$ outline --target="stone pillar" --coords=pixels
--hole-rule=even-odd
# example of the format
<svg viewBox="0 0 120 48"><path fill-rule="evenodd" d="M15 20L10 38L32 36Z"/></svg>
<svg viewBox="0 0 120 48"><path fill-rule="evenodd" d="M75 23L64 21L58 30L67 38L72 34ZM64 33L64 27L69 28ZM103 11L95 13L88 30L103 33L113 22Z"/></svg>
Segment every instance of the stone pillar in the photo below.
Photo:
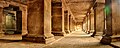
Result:
<svg viewBox="0 0 120 48"><path fill-rule="evenodd" d="M91 31L89 32L93 33L94 31L94 10L92 8L91 12L90 16L91 14Z"/></svg>
<svg viewBox="0 0 120 48"><path fill-rule="evenodd" d="M87 13L87 32L85 33L89 33L89 13Z"/></svg>
<svg viewBox="0 0 120 48"><path fill-rule="evenodd" d="M87 32L89 35L91 28L91 16L89 12L88 15L88 32Z"/></svg>
<svg viewBox="0 0 120 48"><path fill-rule="evenodd" d="M74 21L74 31L78 30L77 29L76 21Z"/></svg>
<svg viewBox="0 0 120 48"><path fill-rule="evenodd" d="M65 26L64 24L65 29L64 27L66 33L70 33L69 28L69 14L67 9L65 12L64 10L64 22Z"/></svg>
<svg viewBox="0 0 120 48"><path fill-rule="evenodd" d="M49 43L53 41L54 41L54 37L51 33L51 0L37 0L34 2L32 2L28 4L28 35L23 38L24 39L30 41L44 43Z"/></svg>
<svg viewBox="0 0 120 48"><path fill-rule="evenodd" d="M69 15L69 29L71 33L71 15Z"/></svg>
<svg viewBox="0 0 120 48"><path fill-rule="evenodd" d="M27 27L27 7L26 6L24 7L20 7L20 9L22 12L22 36L27 35L28 34ZM21 13L19 11L16 12ZM19 17L19 14L18 15Z"/></svg>
<svg viewBox="0 0 120 48"><path fill-rule="evenodd" d="M72 17L72 31L75 31L75 21Z"/></svg>
<svg viewBox="0 0 120 48"><path fill-rule="evenodd" d="M84 25L84 29L87 34L88 31L88 15L86 15Z"/></svg>
<svg viewBox="0 0 120 48"><path fill-rule="evenodd" d="M52 32L54 35L63 36L65 35L64 28L64 12L63 3L60 1L53 1L52 4Z"/></svg>
<svg viewBox="0 0 120 48"><path fill-rule="evenodd" d="M93 8L94 12L94 31L92 35L90 36L94 37L96 33L96 11L97 3L96 3Z"/></svg>
<svg viewBox="0 0 120 48"><path fill-rule="evenodd" d="M105 0L105 12L106 16L105 23L105 27L106 31L105 29L104 34L102 38L100 43L105 44L110 44L112 40L111 35L112 37L112 10L111 3L112 5L112 0Z"/></svg>
<svg viewBox="0 0 120 48"><path fill-rule="evenodd" d="M74 22L74 31L78 30L76 29L77 27L75 19Z"/></svg>
<svg viewBox="0 0 120 48"><path fill-rule="evenodd" d="M82 24L82 31L85 32L85 19L84 17Z"/></svg>
<svg viewBox="0 0 120 48"><path fill-rule="evenodd" d="M82 23L82 31L84 31L84 20Z"/></svg>
<svg viewBox="0 0 120 48"><path fill-rule="evenodd" d="M72 31L72 25L73 27L72 20L72 16L70 14L69 19L69 29L71 33Z"/></svg>
<svg viewBox="0 0 120 48"><path fill-rule="evenodd" d="M75 31L75 21L73 19L73 31Z"/></svg>
<svg viewBox="0 0 120 48"><path fill-rule="evenodd" d="M3 33L2 28L3 26L2 27L3 22L2 24L3 18L2 20L3 14L3 8L0 7L0 16L1 14L0 19L0 37L4 36L4 31Z"/></svg>

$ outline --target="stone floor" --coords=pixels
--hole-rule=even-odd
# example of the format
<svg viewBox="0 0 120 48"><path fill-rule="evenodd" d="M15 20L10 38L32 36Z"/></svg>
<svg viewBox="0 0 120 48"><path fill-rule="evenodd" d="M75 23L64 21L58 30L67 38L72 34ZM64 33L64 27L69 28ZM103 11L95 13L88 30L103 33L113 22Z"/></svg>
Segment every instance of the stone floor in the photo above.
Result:
<svg viewBox="0 0 120 48"><path fill-rule="evenodd" d="M112 45L117 47L120 48L120 41L116 41L118 42L113 42L111 43Z"/></svg>
<svg viewBox="0 0 120 48"><path fill-rule="evenodd" d="M91 36L83 32L77 31L75 32L74 32L60 40L59 41L52 44L44 47L45 48L114 48L108 45L103 45L99 43L99 40L92 37L89 37Z"/></svg>
<svg viewBox="0 0 120 48"><path fill-rule="evenodd" d="M28 42L20 41L18 42L4 41L1 40L0 43L0 48L114 48L108 45L103 45L99 43L99 40L92 37L89 37L91 36L85 33L80 31L75 31L77 32L74 32L64 37L56 37L54 38L59 39L54 42L50 44L44 44L38 43Z"/></svg>

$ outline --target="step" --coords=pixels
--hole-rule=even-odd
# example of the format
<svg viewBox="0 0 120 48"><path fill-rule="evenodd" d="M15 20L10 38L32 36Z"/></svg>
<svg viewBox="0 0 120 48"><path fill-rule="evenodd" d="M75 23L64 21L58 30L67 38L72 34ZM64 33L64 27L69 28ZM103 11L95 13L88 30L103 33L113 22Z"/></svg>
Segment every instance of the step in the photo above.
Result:
<svg viewBox="0 0 120 48"><path fill-rule="evenodd" d="M22 35L20 34L16 34L12 35L5 35L1 37L0 36L0 40L22 40Z"/></svg>
<svg viewBox="0 0 120 48"><path fill-rule="evenodd" d="M112 36L111 37L113 42L120 41L120 35L114 35Z"/></svg>

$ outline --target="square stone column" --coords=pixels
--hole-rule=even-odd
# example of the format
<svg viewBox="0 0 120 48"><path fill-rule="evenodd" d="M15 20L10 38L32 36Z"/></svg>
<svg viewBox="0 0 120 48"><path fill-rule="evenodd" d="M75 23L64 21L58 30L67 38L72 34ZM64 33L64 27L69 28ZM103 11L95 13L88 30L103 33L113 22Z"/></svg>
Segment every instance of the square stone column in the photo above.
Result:
<svg viewBox="0 0 120 48"><path fill-rule="evenodd" d="M104 44L108 44L106 45L111 44L112 40L111 36L113 35L112 28L112 0L105 0L105 30L100 43Z"/></svg>
<svg viewBox="0 0 120 48"><path fill-rule="evenodd" d="M65 29L64 27L66 33L70 33L69 28L69 14L67 9L65 12L64 10L64 23L65 27L64 25Z"/></svg>
<svg viewBox="0 0 120 48"><path fill-rule="evenodd" d="M67 33L64 32L64 10L62 1L53 1L52 4L52 33L55 35L59 36L63 36Z"/></svg>
<svg viewBox="0 0 120 48"><path fill-rule="evenodd" d="M91 28L90 32L93 33L94 31L94 10L92 9L90 14L91 18Z"/></svg>
<svg viewBox="0 0 120 48"><path fill-rule="evenodd" d="M0 7L0 16L1 14L0 19L0 37L4 36L4 32L2 30L2 22L3 12L3 8Z"/></svg>
<svg viewBox="0 0 120 48"><path fill-rule="evenodd" d="M74 31L72 29L73 24L72 23L72 17L73 16L69 15L69 28L70 32Z"/></svg>
<svg viewBox="0 0 120 48"><path fill-rule="evenodd" d="M70 32L71 32L75 30L75 20L74 22L73 16L70 15L69 18L69 26Z"/></svg>
<svg viewBox="0 0 120 48"><path fill-rule="evenodd" d="M83 26L83 31L86 32L87 32L88 28L88 16L86 15L85 19L84 17Z"/></svg>
<svg viewBox="0 0 120 48"><path fill-rule="evenodd" d="M73 23L72 27L72 31L75 31L75 22L76 21L72 20L72 25Z"/></svg>
<svg viewBox="0 0 120 48"><path fill-rule="evenodd" d="M74 21L73 25L74 23L73 30L76 31L76 27L77 29L76 25L77 27L76 22L77 21L73 20Z"/></svg>
<svg viewBox="0 0 120 48"><path fill-rule="evenodd" d="M33 1L29 2L28 7L28 35L23 38L26 40L35 42L44 43L49 43L55 40L53 34L51 34L51 0L37 0L33 2L31 2Z"/></svg>
<svg viewBox="0 0 120 48"><path fill-rule="evenodd" d="M96 3L93 8L94 16L93 15L94 19L94 31L92 35L90 36L93 37L96 35L96 11L97 3Z"/></svg>
<svg viewBox="0 0 120 48"><path fill-rule="evenodd" d="M89 12L88 15L88 29L87 33L89 34L91 29L91 16Z"/></svg>

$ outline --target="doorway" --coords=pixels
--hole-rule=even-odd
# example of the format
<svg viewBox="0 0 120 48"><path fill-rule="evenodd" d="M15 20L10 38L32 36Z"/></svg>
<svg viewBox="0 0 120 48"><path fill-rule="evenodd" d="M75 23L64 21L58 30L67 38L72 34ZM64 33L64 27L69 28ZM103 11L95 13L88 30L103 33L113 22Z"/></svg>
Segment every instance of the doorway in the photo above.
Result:
<svg viewBox="0 0 120 48"><path fill-rule="evenodd" d="M14 6L10 5L7 7L3 8L3 12L2 21L2 31L4 32L4 36L2 37L0 37L0 39L9 40L15 41L18 40L22 40L22 12L19 8L19 6Z"/></svg>
<svg viewBox="0 0 120 48"><path fill-rule="evenodd" d="M4 29L2 30L6 33L4 34L22 34L22 11L19 10L19 7L13 6L8 6L10 7L5 7L4 10L4 19L3 23Z"/></svg>

